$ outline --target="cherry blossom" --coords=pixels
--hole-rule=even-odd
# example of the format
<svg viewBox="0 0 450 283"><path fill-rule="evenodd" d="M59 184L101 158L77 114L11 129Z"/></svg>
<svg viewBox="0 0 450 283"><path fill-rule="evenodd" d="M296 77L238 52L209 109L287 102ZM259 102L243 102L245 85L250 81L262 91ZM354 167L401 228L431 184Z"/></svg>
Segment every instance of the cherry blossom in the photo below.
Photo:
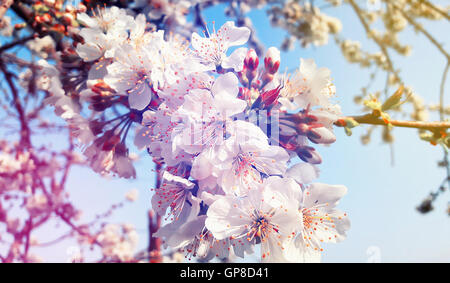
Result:
<svg viewBox="0 0 450 283"><path fill-rule="evenodd" d="M289 198L292 193L288 191L292 188L292 180L287 180L276 177L269 177L259 189L251 190L245 198L238 198L231 196L227 196L220 198L211 205L207 213L206 226L218 240L229 238L252 242L261 242L261 257L263 261L272 262L286 261L283 254L284 246L293 235L298 231L302 229L302 223L297 220L301 219L301 215L295 207L298 203Z"/></svg>
<svg viewBox="0 0 450 283"><path fill-rule="evenodd" d="M444 116L450 112L444 105L427 105L404 84L392 53L408 56L412 47L401 43L399 33L411 25L449 59L448 53L438 39L417 21L424 19L437 20L448 19L448 8L431 1L383 1L385 5L372 11L353 0L326 0L326 8L348 5L363 26L368 39L374 41L378 50L372 52L364 51L360 42L346 39L338 35L342 28L341 21L324 13L323 7L314 1L222 0L148 0L126 1L17 1L5 0L0 4L0 34L3 38L0 50L0 72L2 79L3 136L0 145L0 262L41 262L45 260L35 253L43 247L66 241L77 245L67 249L67 262L86 262L86 254L98 256L97 262L128 262L233 261L238 257L247 260L257 250L256 259L265 262L320 262L325 244L343 242L350 227L350 219L336 206L347 191L346 186L325 184L328 174L320 175L328 158L321 154L321 147L330 146L338 140L333 127L343 127L348 135L357 124L384 125L383 140L392 143L391 128L395 126L418 128L422 139L445 148L444 160L439 164L448 166L449 125ZM327 44L331 34L346 60L372 72L370 81L377 79L374 67L386 73L385 102L377 91L367 100L358 96L355 102L365 105L365 115L343 116L330 69L317 65L313 59L299 58L298 70L281 73L291 65L277 47L261 45L251 18L253 8L263 8L273 25L288 31L280 49L287 51L297 40L303 48ZM66 188L74 179L70 169L75 166L84 166L108 180L142 178L149 173L156 180L147 187L128 190L121 199L90 219L82 215ZM138 235L143 229L126 223L112 223L110 217L118 209L135 202L141 193L148 208L149 246L139 252ZM228 19L218 30L205 20L203 12L219 4ZM403 111L400 106L405 102L413 103L412 121L390 119L387 111ZM447 175L438 190L431 193L417 209L424 214L433 209L433 201L446 189ZM54 224L67 230L41 242L38 231ZM441 122L426 121L428 111L439 112ZM448 64L443 73L440 92L443 98ZM362 91L364 96L373 90L369 83ZM376 28L378 17L382 23L382 31ZM393 86L398 90L391 96L387 96ZM137 171L138 164L149 167ZM368 134L363 137L364 144L370 139ZM140 192L149 188L148 195Z"/></svg>
<svg viewBox="0 0 450 283"><path fill-rule="evenodd" d="M247 48L237 48L228 58L226 55L227 50L231 47L245 44L247 42L250 35L250 30L245 27L236 27L233 22L229 21L222 26L216 33L215 31L211 34L206 30L207 37L205 38L194 32L191 41L196 55L200 57L205 65L214 70L218 66L225 68L231 68L237 71L241 71L243 67L243 61L247 52Z"/></svg>
<svg viewBox="0 0 450 283"><path fill-rule="evenodd" d="M193 206L191 189L194 189L195 184L186 179L176 176L172 174L167 171L165 171L162 177L162 184L160 187L155 189L155 193L152 198L152 207L161 215L165 215L167 209L170 209L170 220L178 220L179 215L181 214L185 206Z"/></svg>
<svg viewBox="0 0 450 283"><path fill-rule="evenodd" d="M137 247L138 239L138 235L133 226L124 224L124 225L107 224L97 236L97 240L102 246L102 253L113 261L132 261L134 257L134 252Z"/></svg>
<svg viewBox="0 0 450 283"><path fill-rule="evenodd" d="M79 21L84 25L88 27L93 29L97 29L102 31L117 30L125 30L132 20L131 16L127 15L126 10L114 6L110 8L101 8L94 10L94 16L92 17L86 13L82 13L78 14L77 19Z"/></svg>
<svg viewBox="0 0 450 283"><path fill-rule="evenodd" d="M330 185L318 183L313 183L305 188L302 193L301 199L301 204L299 210L302 214L303 229L286 251L286 256L290 261L297 262L315 262L320 261L320 253L324 250L320 247L322 243L336 243L346 239L346 232L350 227L350 222L346 213L336 209L336 206L343 195L347 193L347 188L343 186Z"/></svg>
<svg viewBox="0 0 450 283"><path fill-rule="evenodd" d="M336 91L335 86L331 83L330 76L330 70L326 68L318 68L312 59L300 59L300 65L299 70L292 75L285 83L284 87L281 92L282 99L279 101L285 106L291 109L299 108L306 108L308 105L313 106L328 107L330 104L329 100L333 97Z"/></svg>
<svg viewBox="0 0 450 283"><path fill-rule="evenodd" d="M208 172L218 178L218 182L221 186L223 190L231 194L244 195L250 190L258 186L263 181L263 177L274 175L283 175L287 167L286 163L289 158L288 154L283 148L276 146L270 146L264 133L257 127L250 123L241 121L236 123L237 130L230 139L226 140L224 144L212 152L204 151L193 161L192 175L199 179L204 179L201 177L208 177ZM239 141L244 137L249 137L249 141Z"/></svg>
<svg viewBox="0 0 450 283"><path fill-rule="evenodd" d="M200 153L204 147L210 147L223 142L226 126L232 121L230 117L243 111L247 106L246 102L237 98L238 92L238 79L233 73L227 73L217 78L208 90L204 89L191 90L184 98L184 102L177 111L178 115L184 120L178 126L181 130L172 135L174 146L178 146L188 153Z"/></svg>
<svg viewBox="0 0 450 283"><path fill-rule="evenodd" d="M335 91L328 68L318 69L313 60L302 60L299 69L292 75L280 75L281 53L276 47L268 47L261 65L257 50L245 47L251 36L251 29L244 25L237 27L233 21L226 22L217 32L205 31L205 37L190 31L184 38L181 32L172 33L175 22L162 29L148 22L157 17L163 22L174 21L174 15L184 15L184 1L161 1L159 7L154 3L140 14L117 8L98 9L90 15L83 13L76 18L83 26L78 33L80 38L66 59L76 66L77 74L68 73L65 66L54 67L44 60L40 60L39 87L52 95L46 100L69 125L71 136L77 140L90 167L99 174L130 178L137 178L128 137L134 132L134 146L139 150L146 150L156 165L159 183L152 191L151 207L162 221L160 229L152 229L153 236L161 239L166 248L183 251L187 259L209 260L213 258L226 259L234 256L243 257L254 252L254 245L261 245L261 260L269 262L302 261L318 260L319 242L329 235L322 231L326 228L341 240L348 223L335 220L342 215L323 204L329 202L332 209L336 205L329 200L342 188L311 183L319 176L319 169L314 164L322 163L322 158L313 145L329 145L337 140L332 128L340 114L340 107L332 101ZM131 261L137 240L131 227L110 225L102 227L96 238L105 257L115 261ZM50 203L61 203L37 194L26 205L31 214L38 215L46 211ZM323 215L322 230L304 238L315 227L315 213ZM129 203L137 198L135 190L125 195ZM22 82L26 86L26 78L34 74L24 73ZM231 47L238 47L230 54L226 54ZM310 193L317 198L310 202Z"/></svg>

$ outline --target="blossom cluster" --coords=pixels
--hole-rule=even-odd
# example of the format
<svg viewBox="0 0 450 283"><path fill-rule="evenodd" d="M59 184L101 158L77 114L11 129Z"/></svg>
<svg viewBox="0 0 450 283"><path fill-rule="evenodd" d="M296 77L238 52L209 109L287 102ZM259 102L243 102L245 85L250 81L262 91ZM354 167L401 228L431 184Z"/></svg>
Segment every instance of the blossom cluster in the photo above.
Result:
<svg viewBox="0 0 450 283"><path fill-rule="evenodd" d="M342 25L340 20L322 13L318 7L312 6L310 2L302 4L297 1L290 1L281 2L281 4L272 6L269 11L269 17L273 25L285 29L289 32L289 37L286 38L283 44L283 49L288 49L292 48L295 41L299 40L302 46L305 47L311 45L319 46L326 45L330 34L338 34L342 28ZM333 5L339 5L339 3L333 3Z"/></svg>
<svg viewBox="0 0 450 283"><path fill-rule="evenodd" d="M124 224L120 226L115 224L106 224L97 236L97 240L102 247L103 256L109 259L109 261L120 261L125 262L134 260L134 252L136 248L138 241L138 235L136 231L133 226L128 224Z"/></svg>
<svg viewBox="0 0 450 283"><path fill-rule="evenodd" d="M18 144L0 140L0 248L7 251L6 256L1 258L2 262L41 262L45 260L35 253L35 248L57 243L70 235L77 236L79 246L70 247L66 252L72 257L67 260L73 262L83 262L87 259L82 252L85 247L91 250L98 245L102 261L127 262L134 261L138 240L137 231L129 224L118 225L104 223L105 218L109 217L114 211L124 206L125 202L134 202L138 196L136 190L130 190L125 196L125 200L119 203L113 204L107 212L97 216L87 224L79 224L83 212L72 203L68 192L64 190L66 175L70 166L84 164L78 153L67 150L58 154L44 147L40 148L40 152L25 149ZM33 230L51 226L49 220L55 221L57 227L64 223L74 230L48 241L36 236ZM27 242L28 249L24 250L20 244Z"/></svg>
<svg viewBox="0 0 450 283"><path fill-rule="evenodd" d="M67 72L50 66L45 60L40 60L39 86L52 94L46 101L55 106L56 113L68 122L73 136L78 139L92 168L103 174L113 173L128 179L136 175L129 151L128 136L136 124L134 143L137 148L146 150L160 167L161 184L153 189L152 208L163 217L165 223L154 236L161 237L167 247L185 252L187 258L197 257L203 260L251 254L255 245L261 244L261 261L286 262L319 261L323 243L334 243L343 240L350 224L347 215L336 208L338 201L347 192L345 187L312 182L318 177L319 169L315 166L323 161L313 144L331 145L336 139L332 127L340 114L339 106L332 102L336 91L327 68L317 68L313 60L301 60L299 69L291 75L279 73L280 51L273 47L268 49L261 65L255 50L244 47L252 33L248 28L235 26L234 22L227 22L218 30L205 30L203 36L192 32L190 43L175 34L168 34L147 24L147 18L144 14L134 15L123 9L113 7L100 9L91 15L79 13L77 20L81 23L80 38L73 50L60 55L62 61L76 66L80 71L78 77L67 80ZM116 230L106 228L105 233L110 234Z"/></svg>

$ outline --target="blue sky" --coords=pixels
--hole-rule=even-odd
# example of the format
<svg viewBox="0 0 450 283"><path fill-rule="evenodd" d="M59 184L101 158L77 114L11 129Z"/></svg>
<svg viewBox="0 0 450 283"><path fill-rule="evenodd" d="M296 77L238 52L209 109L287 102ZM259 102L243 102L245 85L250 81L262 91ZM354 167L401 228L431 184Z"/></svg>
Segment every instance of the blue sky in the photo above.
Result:
<svg viewBox="0 0 450 283"><path fill-rule="evenodd" d="M318 148L324 161L320 167L321 171L320 182L346 185L349 191L340 204L340 208L348 213L353 225L345 242L334 245L326 245L323 257L323 262L365 262L371 259L374 251L382 262L396 262L435 261L450 262L450 227L449 218L445 212L448 200L448 193L437 200L434 212L424 215L417 213L415 208L430 191L437 189L445 175L444 170L437 167L437 161L443 157L441 148L432 146L418 139L417 132L412 129L395 129L395 140L394 149L395 165L391 166L390 147L381 143L379 130L373 135L372 142L366 146L362 146L359 136L365 132L363 128L356 128L352 137L346 136L342 129L336 129L337 142L331 146ZM67 181L72 200L84 211L83 219L88 220L95 214L108 209L108 203L120 202L128 190L135 188L139 190L139 200L114 214L111 220L118 223L128 222L134 224L141 236L141 248L146 246L147 211L150 207L151 189L154 185L153 164L144 153L137 166L138 178L132 181L102 178L87 169L75 168ZM353 103L353 98L368 81L368 71L347 63L336 46L332 43L326 46L304 49L297 47L288 53L282 52L282 69L298 68L299 58L313 58L319 67L330 68L337 90L338 99L345 114L359 114L359 107ZM405 81L428 102L437 103L439 95L439 84L446 61L423 37L408 29L399 40L412 44L414 48L410 58L393 56L396 65L402 69L401 74ZM372 49L374 46L364 39L363 30L350 8L329 8L324 11L343 20L343 34L346 38L361 40L364 48ZM265 46L279 46L285 35L284 30L272 28L263 10L254 10L250 15ZM67 247L73 246L73 241L66 241L48 250L38 249L33 250L50 261L64 261L67 257ZM448 23L434 23L425 25L447 48L450 43L448 36ZM223 15L223 6L207 10L205 19L209 22L215 21L217 28L227 20ZM374 84L374 89L383 89L384 83L382 78ZM42 235L48 235L48 229L36 233ZM447 94L446 105L450 101Z"/></svg>

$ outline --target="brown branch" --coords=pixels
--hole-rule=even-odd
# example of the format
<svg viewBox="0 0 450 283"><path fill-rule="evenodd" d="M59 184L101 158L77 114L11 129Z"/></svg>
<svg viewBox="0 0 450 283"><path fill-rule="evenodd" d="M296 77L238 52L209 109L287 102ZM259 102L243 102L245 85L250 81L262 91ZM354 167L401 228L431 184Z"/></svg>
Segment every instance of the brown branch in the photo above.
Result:
<svg viewBox="0 0 450 283"><path fill-rule="evenodd" d="M59 184L57 185L61 188L65 187L66 182L72 165L73 165L73 158L71 154L74 150L74 145L72 136L69 133L69 137L68 139L69 145L68 152L69 152L66 156L66 163L64 167L63 175Z"/></svg>
<svg viewBox="0 0 450 283"><path fill-rule="evenodd" d="M57 238L44 243L41 243L37 244L37 246L42 247L46 247L51 246L60 242L63 240L73 236L73 234L71 230L69 233L62 235Z"/></svg>
<svg viewBox="0 0 450 283"><path fill-rule="evenodd" d="M388 71L392 73L399 79L400 79L397 73L395 72L391 58L386 47L377 36L374 35L366 19L364 19L363 12L360 7L356 4L354 0L348 0L348 2L352 7L358 17L366 32L369 37L372 38L379 47L381 51L384 55L386 57L386 61L388 65Z"/></svg>
<svg viewBox="0 0 450 283"><path fill-rule="evenodd" d="M450 66L450 61L448 61L444 70L440 86L440 105L439 112L441 121L445 120L444 119L444 105L445 87L447 76ZM443 160L446 168L446 170L448 187L450 190L450 169L449 154L448 150L444 147L443 146L444 158Z"/></svg>
<svg viewBox="0 0 450 283"><path fill-rule="evenodd" d="M1 55L0 60L1 60L6 64L12 63L17 65L22 68L30 68L33 70L37 70L42 69L41 67L32 62L29 62L20 58L18 58L15 54L7 53L2 53L4 54L0 54Z"/></svg>
<svg viewBox="0 0 450 283"><path fill-rule="evenodd" d="M43 37L49 34L48 29L44 24L39 23L35 21L35 13L27 6L19 1L15 1L11 6L11 8L16 14L19 17L26 22L29 28L31 29L41 37ZM56 38L53 38L57 44L61 42L54 39Z"/></svg>
<svg viewBox="0 0 450 283"><path fill-rule="evenodd" d="M162 261L161 242L160 238L153 237L154 233L158 231L161 225L161 216L156 214L153 210L148 211L149 226L148 224L149 234L149 240L148 253L151 263L161 263ZM155 161L156 181L156 188L161 187L161 174L162 164Z"/></svg>
<svg viewBox="0 0 450 283"><path fill-rule="evenodd" d="M433 122L417 121L395 120L389 120L388 123L384 120L377 116L372 114L365 114L367 115L355 116L351 116L343 117L334 124L340 127L342 127L346 125L340 122L346 119L352 119L361 124L365 124L386 126L391 125L397 127L409 128L413 128L433 131L434 132L438 132L438 131L450 128L450 122L440 121Z"/></svg>
<svg viewBox="0 0 450 283"><path fill-rule="evenodd" d="M447 75L450 67L450 61L448 61L446 66L444 70L440 86L440 102L439 109L440 119L441 121L444 120L444 100L445 90L444 92Z"/></svg>
<svg viewBox="0 0 450 283"><path fill-rule="evenodd" d="M419 0L419 2L427 6L443 16L445 18L448 20L450 20L450 15L444 11L439 8L428 1L424 0Z"/></svg>
<svg viewBox="0 0 450 283"><path fill-rule="evenodd" d="M428 38L432 44L436 46L436 47L446 58L449 63L450 61L450 56L440 43L426 30L422 27L422 25L418 23L412 18L402 9L393 3L392 2L393 7L399 11L402 15L417 31L421 32L424 36Z"/></svg>
<svg viewBox="0 0 450 283"><path fill-rule="evenodd" d="M76 232L80 235L82 236L89 237L89 240L91 240L93 244L97 245L101 247L102 247L101 243L97 240L97 237L95 237L88 233L84 231L79 227L72 223L72 221L63 214L58 211L55 211L55 214L69 226L72 230Z"/></svg>
<svg viewBox="0 0 450 283"><path fill-rule="evenodd" d="M161 216L157 215L152 209L148 213L149 224L148 229L149 227L149 242L148 251L149 259L150 263L162 263L161 243L161 239L159 238L153 237L153 234L157 232L160 227L161 223Z"/></svg>
<svg viewBox="0 0 450 283"><path fill-rule="evenodd" d="M16 46L21 45L32 39L33 39L36 37L33 33L32 35L30 35L12 42L5 44L2 46L0 46L0 54L8 49L12 48Z"/></svg>
<svg viewBox="0 0 450 283"><path fill-rule="evenodd" d="M30 215L24 228L24 231L23 231L25 239L24 247L24 251L22 257L22 258L25 263L28 262L28 255L30 246L31 236L31 235L33 228L35 228L33 224L33 217L34 216Z"/></svg>
<svg viewBox="0 0 450 283"><path fill-rule="evenodd" d="M19 93L14 83L13 78L13 74L8 71L3 61L0 61L0 68L3 73L9 87L11 91L13 98L13 104L17 111L18 112L21 129L20 135L21 137L21 142L24 147L27 148L31 147L30 131L27 120L25 111L22 106L21 101L20 103Z"/></svg>

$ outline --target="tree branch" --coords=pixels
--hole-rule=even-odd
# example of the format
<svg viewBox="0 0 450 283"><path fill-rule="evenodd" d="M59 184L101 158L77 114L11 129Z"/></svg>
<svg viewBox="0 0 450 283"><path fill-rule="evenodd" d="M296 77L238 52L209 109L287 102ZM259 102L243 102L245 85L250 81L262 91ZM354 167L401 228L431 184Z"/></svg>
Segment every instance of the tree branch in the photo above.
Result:
<svg viewBox="0 0 450 283"><path fill-rule="evenodd" d="M411 128L421 129L425 130L429 130L435 132L446 129L450 128L450 122L440 121L433 122L417 121L393 120L389 120L389 124L396 127ZM339 121L347 119L352 119L361 124L379 125L384 126L389 126L384 120L379 117L372 114L365 114L367 115L355 116L351 116L343 117L334 124L340 127L346 126Z"/></svg>
<svg viewBox="0 0 450 283"><path fill-rule="evenodd" d="M419 2L424 4L435 11L440 14L445 18L448 20L450 20L450 15L448 14L444 11L439 8L428 1L424 0L419 0Z"/></svg>
<svg viewBox="0 0 450 283"><path fill-rule="evenodd" d="M30 40L35 38L35 35L33 34L31 35L30 35L12 42L5 44L2 46L0 46L0 53L4 52L6 50L25 43Z"/></svg>
<svg viewBox="0 0 450 283"><path fill-rule="evenodd" d="M395 72L391 58L386 47L377 36L374 35L369 25L365 19L364 20L363 12L360 7L356 4L354 0L348 0L348 2L352 7L359 19L365 30L368 37L373 39L380 49L386 58L387 65L388 69L388 71L392 73L399 79L400 79L397 73Z"/></svg>
<svg viewBox="0 0 450 283"><path fill-rule="evenodd" d="M444 70L440 86L440 95L439 99L440 103L439 108L440 119L441 121L444 120L444 103L445 90L444 92L447 75L450 67L450 61L448 61L446 66Z"/></svg>
<svg viewBox="0 0 450 283"><path fill-rule="evenodd" d="M436 46L436 47L446 58L449 63L450 61L450 56L440 43L426 30L422 27L422 25L418 23L412 18L402 9L396 5L392 4L395 9L399 11L402 15L417 31L421 32L424 36L428 38L432 44Z"/></svg>
<svg viewBox="0 0 450 283"><path fill-rule="evenodd" d="M13 103L18 113L21 126L21 133L20 131L22 145L27 148L31 146L30 134L30 130L27 121L25 110L24 110L20 101L18 90L16 88L14 82L12 78L13 76L6 68L4 62L0 60L0 68L3 73L8 85L9 85L13 98Z"/></svg>

